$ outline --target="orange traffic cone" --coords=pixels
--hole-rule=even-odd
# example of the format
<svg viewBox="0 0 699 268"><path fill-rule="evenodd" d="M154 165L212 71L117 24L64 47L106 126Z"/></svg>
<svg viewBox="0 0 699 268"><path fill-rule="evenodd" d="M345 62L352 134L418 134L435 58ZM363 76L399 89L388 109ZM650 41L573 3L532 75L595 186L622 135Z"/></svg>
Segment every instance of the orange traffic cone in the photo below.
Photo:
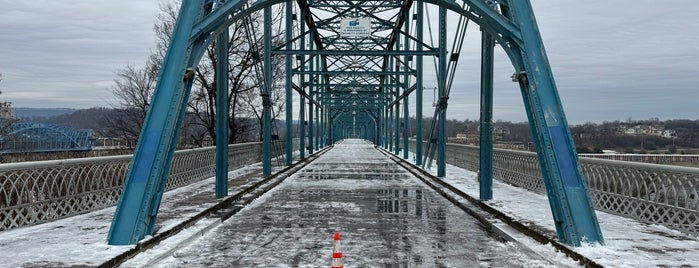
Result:
<svg viewBox="0 0 699 268"><path fill-rule="evenodd" d="M334 238L333 251L331 268L343 268L342 255L340 244L340 233L335 231Z"/></svg>

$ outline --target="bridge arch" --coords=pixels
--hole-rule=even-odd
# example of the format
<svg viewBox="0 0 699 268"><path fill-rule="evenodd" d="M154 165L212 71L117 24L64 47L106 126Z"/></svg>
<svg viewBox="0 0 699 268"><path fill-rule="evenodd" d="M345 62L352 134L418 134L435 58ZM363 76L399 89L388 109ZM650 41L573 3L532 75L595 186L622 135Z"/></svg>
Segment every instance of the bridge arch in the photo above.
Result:
<svg viewBox="0 0 699 268"><path fill-rule="evenodd" d="M579 246L583 239L592 242L603 241L565 116L529 0L473 0L453 1L424 0L380 1L342 1L354 9L363 5L387 5L399 10L396 16L379 24L389 25L390 34L370 51L364 48L328 50L311 15L308 1L259 0L255 1L232 0L228 1L193 0L183 1L153 97L152 105L145 122L110 233L109 244L132 244L152 232L182 120L193 81L193 72L207 47L215 42L218 60L216 68L222 75L228 67L227 53L228 26L256 11L263 10L265 19L263 53L264 85L261 90L264 108L263 171L266 176L271 173L271 124L269 96L271 91L272 54L299 55L301 63L310 69L292 70L292 57L286 57L287 124L291 122L290 101L294 89L301 94L302 108L309 101L308 122L321 121L315 127L327 138L314 137L314 124L309 126L308 133L311 151L321 143L328 143L327 136L333 137L331 108L356 111L363 108L345 107L353 95L371 94L372 105L364 108L376 108L378 114L370 116L375 122L377 144L399 153L401 106L404 115L408 115L407 100L413 91L419 104L422 100L422 68L410 68L407 63L415 56L417 66L422 66L423 56L438 56L438 77L439 99L429 143L437 148L438 176L446 176L446 150L445 123L449 91L447 71L446 11L450 10L480 25L483 30L481 60L481 199L492 199L492 112L493 48L497 43L504 49L515 69L513 80L518 82L536 146L559 238L566 243ZM346 54L379 56L383 59L372 63L379 68L366 71L376 76L369 80L342 80L338 83L331 83L330 76L341 73L363 74L362 68L329 70L327 58ZM439 6L439 41L437 47L431 47L422 41L423 2ZM287 33L284 44L273 49L271 38L271 6L286 3L285 10ZM226 141L217 143L217 194L226 195ZM413 3L416 3L416 36L407 36L400 27L408 27ZM298 5L301 33L295 37L291 27L293 1ZM217 95L224 95L228 87L226 76L216 75ZM324 101L320 96L324 94L342 94L342 99ZM308 75L308 82L303 78L295 88L290 77L297 75ZM422 142L416 142L417 164L421 164ZM217 111L227 111L225 100L217 100ZM291 141L287 138L287 164L291 163ZM336 25L343 13L339 9L331 25ZM216 137L228 137L224 126ZM226 113L220 113L216 121L225 122ZM416 76L415 85L411 87L408 75ZM416 44L416 51L408 51L411 42ZM422 107L418 106L417 118L422 118ZM300 49L293 50L292 43L298 41ZM310 49L305 48L306 34ZM401 32L405 43L401 49ZM418 140L424 139L420 130ZM315 1L328 4L334 1ZM402 140L407 144L405 132Z"/></svg>

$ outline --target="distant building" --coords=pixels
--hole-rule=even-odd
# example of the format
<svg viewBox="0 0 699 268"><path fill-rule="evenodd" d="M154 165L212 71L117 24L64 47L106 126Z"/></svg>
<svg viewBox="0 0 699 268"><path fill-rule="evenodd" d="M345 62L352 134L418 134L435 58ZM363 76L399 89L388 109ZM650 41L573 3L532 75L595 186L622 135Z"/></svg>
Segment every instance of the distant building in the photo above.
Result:
<svg viewBox="0 0 699 268"><path fill-rule="evenodd" d="M661 136L665 138L673 138L677 137L677 134L675 130L668 129L664 129L666 130L663 130Z"/></svg>

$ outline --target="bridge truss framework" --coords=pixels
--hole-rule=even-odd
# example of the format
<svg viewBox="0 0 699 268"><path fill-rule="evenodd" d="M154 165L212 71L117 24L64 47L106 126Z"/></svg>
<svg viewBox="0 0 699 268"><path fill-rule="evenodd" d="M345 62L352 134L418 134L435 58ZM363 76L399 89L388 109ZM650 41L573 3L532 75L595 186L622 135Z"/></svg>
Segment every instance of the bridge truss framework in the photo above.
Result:
<svg viewBox="0 0 699 268"><path fill-rule="evenodd" d="M518 82L533 135L559 239L566 244L578 246L584 241L604 243L584 177L529 0L475 0L447 1L429 0L365 1L185 0L182 4L155 91L108 237L109 244L133 244L152 233L193 81L193 73L208 46L215 44L217 74L228 74L228 26L262 9L264 18L262 51L263 86L260 93L263 103L263 173L270 176L272 169L271 103L273 63L274 55L285 55L286 137L292 137L293 93L300 95L299 114L302 158L320 148L340 139L354 137L367 139L398 154L403 147L403 157L407 158L408 138L409 98L415 97L415 118L423 118L422 104L424 81L423 65L425 57L437 57L437 100L432 133L426 138L422 132L422 120L417 120L416 140L427 139L429 145L425 153L421 142L416 143L416 165L422 165L436 154L438 176L446 176L446 114L453 71L458 55L447 58L447 11L453 12L482 28L481 69L481 149L480 166L481 200L492 199L492 129L493 55L495 45L499 45L507 54L515 70L514 81ZM227 194L227 127L217 128L217 197ZM438 6L438 41L436 47L424 42L425 5ZM283 42L272 43L272 8L275 4L283 7L286 34ZM371 20L370 34L363 36L348 36L341 31L346 18ZM226 98L216 98L217 126L226 126L229 105ZM216 75L217 96L227 96L228 78L224 75ZM286 165L293 163L292 139L286 138Z"/></svg>

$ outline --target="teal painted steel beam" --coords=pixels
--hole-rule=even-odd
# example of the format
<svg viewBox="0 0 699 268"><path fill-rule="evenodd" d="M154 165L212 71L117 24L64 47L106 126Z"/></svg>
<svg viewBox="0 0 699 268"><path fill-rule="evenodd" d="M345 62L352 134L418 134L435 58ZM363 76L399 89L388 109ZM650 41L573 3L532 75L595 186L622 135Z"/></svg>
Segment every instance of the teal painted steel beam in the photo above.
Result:
<svg viewBox="0 0 699 268"><path fill-rule="evenodd" d="M285 160L287 166L291 165L293 161L293 93L292 56L288 54L285 58L285 99L286 133L285 138L286 146L286 155ZM287 1L285 7L285 40L287 43L287 49L291 49L293 45L291 41L293 37L293 22L292 18L293 12L293 4L291 1Z"/></svg>
<svg viewBox="0 0 699 268"><path fill-rule="evenodd" d="M406 90L404 90L402 94L396 98L396 99L389 103L389 105L393 105L398 102L404 100L402 99L407 99L408 96L417 88L417 84L416 84L414 85L413 85Z"/></svg>
<svg viewBox="0 0 699 268"><path fill-rule="evenodd" d="M296 55L305 55L316 56L320 55L337 56L392 56L415 55L431 55L433 56L438 54L438 51L424 50L420 51L414 50L374 50L376 51L368 50L275 50L272 54L283 55L287 54Z"/></svg>
<svg viewBox="0 0 699 268"><path fill-rule="evenodd" d="M395 110L394 108L395 116L394 120L395 127L394 132L395 137L395 141L394 154L399 155L401 148L400 138L401 130L400 118L401 112L401 105L399 101L395 103ZM398 68L397 58L391 57L391 63L388 68L395 68L396 71ZM400 38L394 35L395 37L395 50L399 50L401 46ZM394 83L400 84L400 76L391 76ZM400 87L395 89L395 100L400 96L400 92L401 88ZM395 60L396 65L392 65ZM405 23L409 20L406 20L402 23ZM402 82L407 82L406 80Z"/></svg>
<svg viewBox="0 0 699 268"><path fill-rule="evenodd" d="M316 130L316 135L314 145L315 150L319 150L320 148L319 146L322 134L322 130L320 118L320 107L318 106L317 105L315 110L316 116L315 115L316 120L316 124L315 122Z"/></svg>
<svg viewBox="0 0 699 268"><path fill-rule="evenodd" d="M438 119L437 142L437 151L438 157L437 162L438 166L437 177L444 177L446 174L446 118L447 102L448 98L446 94L447 64L446 51L447 41L446 8L440 6L439 11L439 48L440 52L438 62L438 75L439 105Z"/></svg>
<svg viewBox="0 0 699 268"><path fill-rule="evenodd" d="M302 87L311 87L309 86L318 87L327 87L336 88L334 87L341 88L345 87L364 88L379 88L381 87L385 89L394 88L405 87L405 85L400 83L386 84L388 83L374 84L344 84L330 83L326 83L314 82L310 81L302 85ZM381 90L377 92L382 92Z"/></svg>
<svg viewBox="0 0 699 268"><path fill-rule="evenodd" d="M403 159L408 159L409 143L409 129L410 131L409 122L409 116L409 90L406 86L403 93L404 97L403 114ZM403 45L405 51L410 49L410 38L408 38L408 35L404 35L404 41ZM404 32L410 33L410 19L407 19L404 24ZM404 84L409 84L409 76L405 75L403 77ZM403 62L408 62L408 55L403 55ZM403 65L398 68L407 69L407 66Z"/></svg>
<svg viewBox="0 0 699 268"><path fill-rule="evenodd" d="M305 92L302 88L298 87L297 91L300 95L299 100L300 100L299 111L299 127L300 145L299 143L300 158L301 160L305 159L306 145L306 122L305 111L306 103ZM299 55L301 68L305 68L307 64L304 55ZM299 41L300 47L306 47L306 37L304 34ZM299 75L299 84L301 85L305 84L306 80L306 75L301 74L303 75ZM300 23L300 30L302 33L306 31L305 28L305 23ZM299 9L300 17L305 17L305 9Z"/></svg>
<svg viewBox="0 0 699 268"><path fill-rule="evenodd" d="M530 2L526 0L508 0L512 19L520 26L522 39L521 54L525 69L516 75L520 85L532 128L532 133L535 138L538 156L546 186L559 239L564 243L575 246L580 246L582 242L596 242L603 243L603 239L594 208L588 189L587 184L578 159L565 115L562 107L553 76L539 32Z"/></svg>
<svg viewBox="0 0 699 268"><path fill-rule="evenodd" d="M415 165L422 166L423 150L423 142L422 144L423 136L423 88L424 90L423 81L423 56L417 54L416 59L416 102L416 147L415 152L416 156ZM418 2L416 9L416 14L417 18L416 23L416 33L418 41L415 48L419 51L423 49L423 45L424 13L424 3Z"/></svg>
<svg viewBox="0 0 699 268"><path fill-rule="evenodd" d="M295 70L291 72L294 74L304 74L321 75L344 76L369 76L392 75L415 75L417 71L357 71L342 70L334 71L311 71L309 70L305 71L299 70ZM349 83L348 86L352 86Z"/></svg>
<svg viewBox="0 0 699 268"><path fill-rule="evenodd" d="M308 142L307 147L310 155L313 153L314 123L314 112L313 103L309 101L308 106ZM309 81L306 85L302 85L302 87L308 87L309 99L313 100L314 98L316 86L320 81L313 81L319 78L310 76ZM309 70L316 70L313 68L317 68L315 64L315 59L311 58L309 61ZM312 50L314 47L314 43L310 43L309 45ZM313 32L310 36L311 39L314 39L315 34Z"/></svg>
<svg viewBox="0 0 699 268"><path fill-rule="evenodd" d="M147 235L152 233L164 187L167 179L172 158L180 127L193 77L193 70L186 70L193 51L188 42L194 24L203 6L201 0L183 1L178 17L153 96L150 109L146 118L111 226L108 237L108 244L113 245L123 245L134 244Z"/></svg>
<svg viewBox="0 0 699 268"><path fill-rule="evenodd" d="M481 98L480 129L480 152L479 163L480 169L479 173L480 191L480 200L491 200L493 197L492 187L493 163L493 138L492 134L493 130L492 122L493 104L493 83L494 61L494 48L495 42L491 35L486 31L482 31L481 54Z"/></svg>
<svg viewBox="0 0 699 268"><path fill-rule="evenodd" d="M215 124L216 130L216 177L215 190L217 199L227 196L228 192L228 148L229 128L228 124L229 114L228 87L228 75L229 65L228 61L229 41L229 31L224 31L217 38L215 50L216 52L216 72L215 76L216 88L216 120Z"/></svg>
<svg viewBox="0 0 699 268"><path fill-rule="evenodd" d="M273 66L271 50L272 44L272 23L271 6L264 7L264 22L263 29L264 35L263 40L264 44L263 69L264 81L263 92L261 95L263 102L263 160L263 176L269 176L272 172L272 156L271 147L272 143L271 130L271 123L272 119L271 114L272 105L270 97L271 97L273 72Z"/></svg>

